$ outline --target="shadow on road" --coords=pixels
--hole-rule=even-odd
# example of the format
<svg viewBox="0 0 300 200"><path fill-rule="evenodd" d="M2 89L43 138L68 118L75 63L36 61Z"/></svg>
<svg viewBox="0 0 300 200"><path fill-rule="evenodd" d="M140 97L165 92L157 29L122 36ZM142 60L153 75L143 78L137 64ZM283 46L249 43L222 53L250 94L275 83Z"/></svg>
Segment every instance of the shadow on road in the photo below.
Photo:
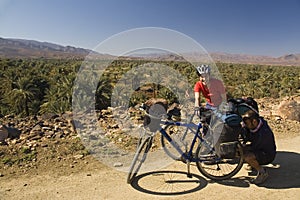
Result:
<svg viewBox="0 0 300 200"><path fill-rule="evenodd" d="M188 178L186 172L178 171L155 171L142 174L136 177L131 184L133 188L139 191L150 194L157 195L179 195L186 194L198 191L206 187L208 183L216 183L221 184L226 186L237 187L242 187L246 188L250 186L250 180L256 176L247 176L235 177L231 179L216 182L214 181L208 181L202 177L196 174L192 174L192 178ZM269 174L269 177L266 182L258 186L273 189L279 189L300 188L300 154L294 152L278 151L275 160L269 165L265 166Z"/></svg>
<svg viewBox="0 0 300 200"><path fill-rule="evenodd" d="M200 190L207 186L207 181L202 177L196 174L192 174L192 178L187 177L187 173L180 171L153 171L155 172L150 172L142 174L134 178L131 184L133 188L139 191L150 194L157 195L181 195L191 193Z"/></svg>
<svg viewBox="0 0 300 200"><path fill-rule="evenodd" d="M283 189L296 188L300 188L300 154L294 152L278 151L275 160L270 164L265 167L269 173L269 177L266 182L260 185L259 186L271 189ZM238 187L249 187L250 183L251 177L238 177L227 180L216 182L223 185ZM252 176L257 174L251 174Z"/></svg>
<svg viewBox="0 0 300 200"><path fill-rule="evenodd" d="M265 188L281 189L296 188L300 188L300 154L294 152L278 151L275 159L273 163L274 163L275 167L267 167L270 176L269 177L267 181L262 186L267 187Z"/></svg>

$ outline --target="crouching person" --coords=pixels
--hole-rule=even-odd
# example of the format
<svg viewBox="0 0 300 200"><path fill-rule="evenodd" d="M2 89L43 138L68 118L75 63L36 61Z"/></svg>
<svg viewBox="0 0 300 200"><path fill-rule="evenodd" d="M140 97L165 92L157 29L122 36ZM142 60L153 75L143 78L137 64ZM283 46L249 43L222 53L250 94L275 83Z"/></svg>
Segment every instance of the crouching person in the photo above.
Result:
<svg viewBox="0 0 300 200"><path fill-rule="evenodd" d="M242 115L242 116L245 127L248 129L246 139L250 142L249 146L248 143L244 148L244 158L246 163L247 163L258 172L257 177L253 181L254 184L260 184L264 182L268 178L268 174L266 170L261 166L271 163L275 159L276 153L276 146L273 132L265 120L261 117L253 110L249 110Z"/></svg>

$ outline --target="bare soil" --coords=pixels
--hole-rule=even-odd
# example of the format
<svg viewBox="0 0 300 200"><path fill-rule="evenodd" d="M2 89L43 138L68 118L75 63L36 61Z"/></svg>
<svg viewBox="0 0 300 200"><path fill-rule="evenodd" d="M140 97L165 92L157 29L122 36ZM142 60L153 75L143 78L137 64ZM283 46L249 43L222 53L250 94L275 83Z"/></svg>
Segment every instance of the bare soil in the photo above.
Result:
<svg viewBox="0 0 300 200"><path fill-rule="evenodd" d="M16 149L11 146L0 146L0 199L98 199L209 199L299 199L300 193L300 146L300 123L296 121L284 120L278 120L266 115L265 117L268 121L275 135L278 149L278 153L276 158L272 165L266 166L270 176L266 182L260 186L249 183L254 174L250 174L243 168L236 176L229 180L218 182L211 181L200 174L196 167L192 165L192 172L194 176L191 180L181 173L186 173L186 165L180 162L175 162L168 167L144 174L140 174L137 178L131 185L126 183L126 173L108 167L100 162L92 156L88 154L78 137L60 137L54 138L44 141L38 145L30 147L30 150L26 149L20 147ZM172 177L181 177L167 187L161 178ZM170 188L178 192L168 193Z"/></svg>
<svg viewBox="0 0 300 200"><path fill-rule="evenodd" d="M139 182L147 179L147 183L138 187L135 185L130 185L126 183L126 173L117 171L107 167L96 161L92 157L87 156L70 168L70 163L66 162L65 165L49 164L48 167L40 168L21 173L7 174L0 178L0 198L3 199L232 199L290 199L298 199L300 194L300 177L299 162L300 158L299 149L300 136L283 139L277 139L278 153L274 165L268 166L270 177L262 186L257 186L249 183L249 175L243 168L234 178L227 181L216 182L206 179L197 171L196 167L192 166L192 171L196 176L192 179L186 178L185 176L181 177L181 182L174 183L172 187L177 187L176 192L182 188L181 194L175 195L164 193L164 189L157 185L155 180L162 170L159 173L155 171L144 176L145 177L138 176ZM167 177L172 171L172 176L178 175L181 172L185 172L185 165L178 161L165 169Z"/></svg>

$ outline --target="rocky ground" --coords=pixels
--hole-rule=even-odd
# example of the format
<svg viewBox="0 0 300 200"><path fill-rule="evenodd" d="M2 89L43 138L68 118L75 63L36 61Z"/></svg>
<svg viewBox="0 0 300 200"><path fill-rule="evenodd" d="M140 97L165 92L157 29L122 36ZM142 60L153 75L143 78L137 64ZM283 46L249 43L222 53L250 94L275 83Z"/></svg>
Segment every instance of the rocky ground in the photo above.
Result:
<svg viewBox="0 0 300 200"><path fill-rule="evenodd" d="M45 115L37 117L19 118L12 116L6 116L0 119L1 124L10 125L22 131L19 139L7 139L8 145L0 146L0 181L7 181L19 176L26 177L30 177L38 175L44 175L58 177L87 172L86 175L89 176L88 170L99 169L104 166L92 156L89 153L83 144L81 139L75 131L73 126L71 113L66 113L62 115ZM279 112L278 108L283 100L265 99L258 100L261 113L268 121L277 139L293 138L299 136L300 124L299 120L291 120L286 116ZM111 119L112 109L102 110L98 123L101 126L106 127L107 135L114 143L125 144L128 146L135 146L133 141L125 135L122 135L122 129ZM132 116L137 122L142 119L139 114ZM295 97L293 101L299 102L299 97ZM299 112L299 107L295 107L295 111ZM294 108L288 107L292 110Z"/></svg>

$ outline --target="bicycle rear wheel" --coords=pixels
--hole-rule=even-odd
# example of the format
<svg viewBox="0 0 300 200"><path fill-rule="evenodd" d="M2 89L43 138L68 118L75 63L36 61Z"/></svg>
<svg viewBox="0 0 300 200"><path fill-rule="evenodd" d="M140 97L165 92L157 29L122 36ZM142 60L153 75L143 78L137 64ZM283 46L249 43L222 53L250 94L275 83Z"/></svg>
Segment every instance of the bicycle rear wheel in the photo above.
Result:
<svg viewBox="0 0 300 200"><path fill-rule="evenodd" d="M223 180L228 179L235 175L239 172L243 165L243 151L242 146L238 143L235 156L234 158L229 159L213 158L210 160L200 162L200 161L196 163L197 165L198 170L206 177L213 180ZM197 150L197 155L200 155L200 151L201 147L200 144Z"/></svg>
<svg viewBox="0 0 300 200"><path fill-rule="evenodd" d="M152 137L147 137L145 140L141 141L139 141L139 145L136 152L131 164L127 178L127 182L129 185L136 176L138 172L141 167L142 164L145 160L148 152L151 147L152 143Z"/></svg>
<svg viewBox="0 0 300 200"><path fill-rule="evenodd" d="M172 138L172 140L183 152L187 152L189 149L186 148L190 146L187 145L192 143L191 142L194 136L194 134L192 134L190 130L185 127L178 126L174 125L169 125L164 128L164 129L168 135ZM180 160L182 155L178 152L176 148L162 135L161 136L161 144L163 148L163 149L168 156L175 160Z"/></svg>

